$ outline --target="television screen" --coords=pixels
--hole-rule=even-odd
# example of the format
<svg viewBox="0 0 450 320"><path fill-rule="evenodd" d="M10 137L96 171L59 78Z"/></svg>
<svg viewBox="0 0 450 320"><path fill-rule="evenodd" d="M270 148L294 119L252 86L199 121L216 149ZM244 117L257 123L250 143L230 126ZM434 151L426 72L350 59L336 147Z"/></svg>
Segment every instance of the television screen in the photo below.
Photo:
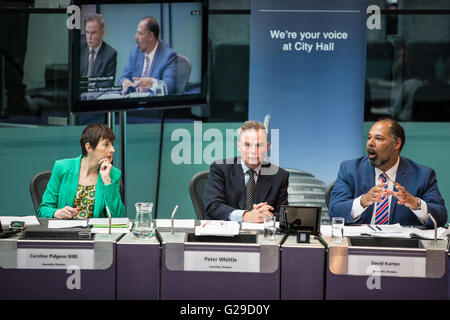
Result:
<svg viewBox="0 0 450 320"><path fill-rule="evenodd" d="M103 112L201 105L206 103L207 14L207 0L191 0L187 1L177 0L155 2L151 0L130 1L126 0L92 1L80 0L73 3L80 8L80 28L71 31L71 111L75 113L92 112Z"/></svg>

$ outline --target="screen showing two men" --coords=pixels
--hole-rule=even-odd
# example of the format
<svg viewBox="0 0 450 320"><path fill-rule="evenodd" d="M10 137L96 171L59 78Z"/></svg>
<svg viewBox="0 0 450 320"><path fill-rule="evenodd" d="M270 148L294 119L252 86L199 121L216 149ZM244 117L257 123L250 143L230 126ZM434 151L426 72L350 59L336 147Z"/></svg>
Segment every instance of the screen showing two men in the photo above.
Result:
<svg viewBox="0 0 450 320"><path fill-rule="evenodd" d="M81 5L81 33L79 59L79 101L97 100L107 100L156 97L199 94L201 90L202 76L202 2L182 2L180 3L137 3L87 4Z"/></svg>

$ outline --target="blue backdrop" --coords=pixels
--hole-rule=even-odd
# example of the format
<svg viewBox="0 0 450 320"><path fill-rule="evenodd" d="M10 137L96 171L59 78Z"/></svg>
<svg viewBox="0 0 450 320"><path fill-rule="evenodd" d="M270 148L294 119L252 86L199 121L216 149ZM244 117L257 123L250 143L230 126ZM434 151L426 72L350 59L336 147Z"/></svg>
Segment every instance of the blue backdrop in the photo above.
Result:
<svg viewBox="0 0 450 320"><path fill-rule="evenodd" d="M308 0L259 0L251 2L250 82L249 95L249 119L262 121L266 113L271 115L270 128L279 130L279 163L280 167L306 170L328 184L335 179L341 161L362 156L364 99L366 52L366 1L356 0L324 0L320 1Z"/></svg>

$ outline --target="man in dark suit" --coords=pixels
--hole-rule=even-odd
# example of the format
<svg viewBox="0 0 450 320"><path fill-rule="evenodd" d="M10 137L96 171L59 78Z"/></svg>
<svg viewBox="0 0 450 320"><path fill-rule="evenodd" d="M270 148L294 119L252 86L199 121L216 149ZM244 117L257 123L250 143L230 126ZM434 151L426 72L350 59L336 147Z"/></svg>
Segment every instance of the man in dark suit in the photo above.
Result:
<svg viewBox="0 0 450 320"><path fill-rule="evenodd" d="M165 42L159 39L159 34L160 30L159 25L155 18L150 16L142 19L138 25L135 37L137 45L133 47L130 54L129 60L118 83L122 86L122 92L124 93L128 91L130 87L134 90L144 92L150 89L163 88L159 95L173 94L176 87L177 55L173 49Z"/></svg>
<svg viewBox="0 0 450 320"><path fill-rule="evenodd" d="M288 185L289 173L273 164L262 162L268 150L267 133L263 124L255 121L247 121L240 128L238 132L238 147L241 157L217 161L211 164L210 171L205 187L204 201L207 213L207 218L211 219L253 222L263 222L265 215L271 216L278 213L281 205L288 205Z"/></svg>
<svg viewBox="0 0 450 320"><path fill-rule="evenodd" d="M368 156L343 162L340 167L334 187L330 195L330 217L344 217L347 223L357 221L364 224L381 224L424 225L430 228L433 224L427 213L431 214L439 226L444 226L447 221L447 212L437 185L436 175L433 169L418 164L404 157L400 157L400 153L405 141L405 133L399 123L391 119L377 121L371 128L368 135L367 146Z"/></svg>
<svg viewBox="0 0 450 320"><path fill-rule="evenodd" d="M87 16L85 23L85 32L86 42L81 44L80 63L80 73L82 77L94 78L101 77L107 77L107 79L90 79L90 82L95 83L95 87L110 87L114 85L115 74L116 72L117 52L102 39L104 35L104 18L99 14L94 14Z"/></svg>

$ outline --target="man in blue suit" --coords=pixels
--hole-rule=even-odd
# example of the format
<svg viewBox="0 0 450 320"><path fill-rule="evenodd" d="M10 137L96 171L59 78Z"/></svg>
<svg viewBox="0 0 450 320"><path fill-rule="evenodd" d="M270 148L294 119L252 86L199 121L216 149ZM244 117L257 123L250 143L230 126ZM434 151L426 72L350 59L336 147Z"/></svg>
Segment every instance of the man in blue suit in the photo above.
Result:
<svg viewBox="0 0 450 320"><path fill-rule="evenodd" d="M289 173L275 165L263 161L266 155L269 144L265 127L261 123L254 121L247 121L240 128L238 132L238 147L241 157L230 158L212 163L205 187L204 201L207 215L206 219L241 221L258 223L264 221L264 216L278 215L281 205L288 205L288 187Z"/></svg>
<svg viewBox="0 0 450 320"><path fill-rule="evenodd" d="M132 48L128 62L119 81L123 93L127 92L131 89L143 92L150 90L148 89L164 86L164 94L170 94L175 91L176 83L177 61L177 56L174 50L166 43L159 39L159 25L155 18L151 17L145 17L139 22L135 37L137 45Z"/></svg>
<svg viewBox="0 0 450 320"><path fill-rule="evenodd" d="M400 153L405 142L405 133L399 123L391 119L384 119L375 123L371 128L368 135L367 146L368 156L343 162L340 167L334 187L330 195L330 217L344 217L347 223L357 222L364 224L393 224L410 225L431 227L433 224L427 213L430 213L437 222L438 226L444 226L447 221L447 212L437 185L436 175L433 169L418 164L404 157L400 157Z"/></svg>

